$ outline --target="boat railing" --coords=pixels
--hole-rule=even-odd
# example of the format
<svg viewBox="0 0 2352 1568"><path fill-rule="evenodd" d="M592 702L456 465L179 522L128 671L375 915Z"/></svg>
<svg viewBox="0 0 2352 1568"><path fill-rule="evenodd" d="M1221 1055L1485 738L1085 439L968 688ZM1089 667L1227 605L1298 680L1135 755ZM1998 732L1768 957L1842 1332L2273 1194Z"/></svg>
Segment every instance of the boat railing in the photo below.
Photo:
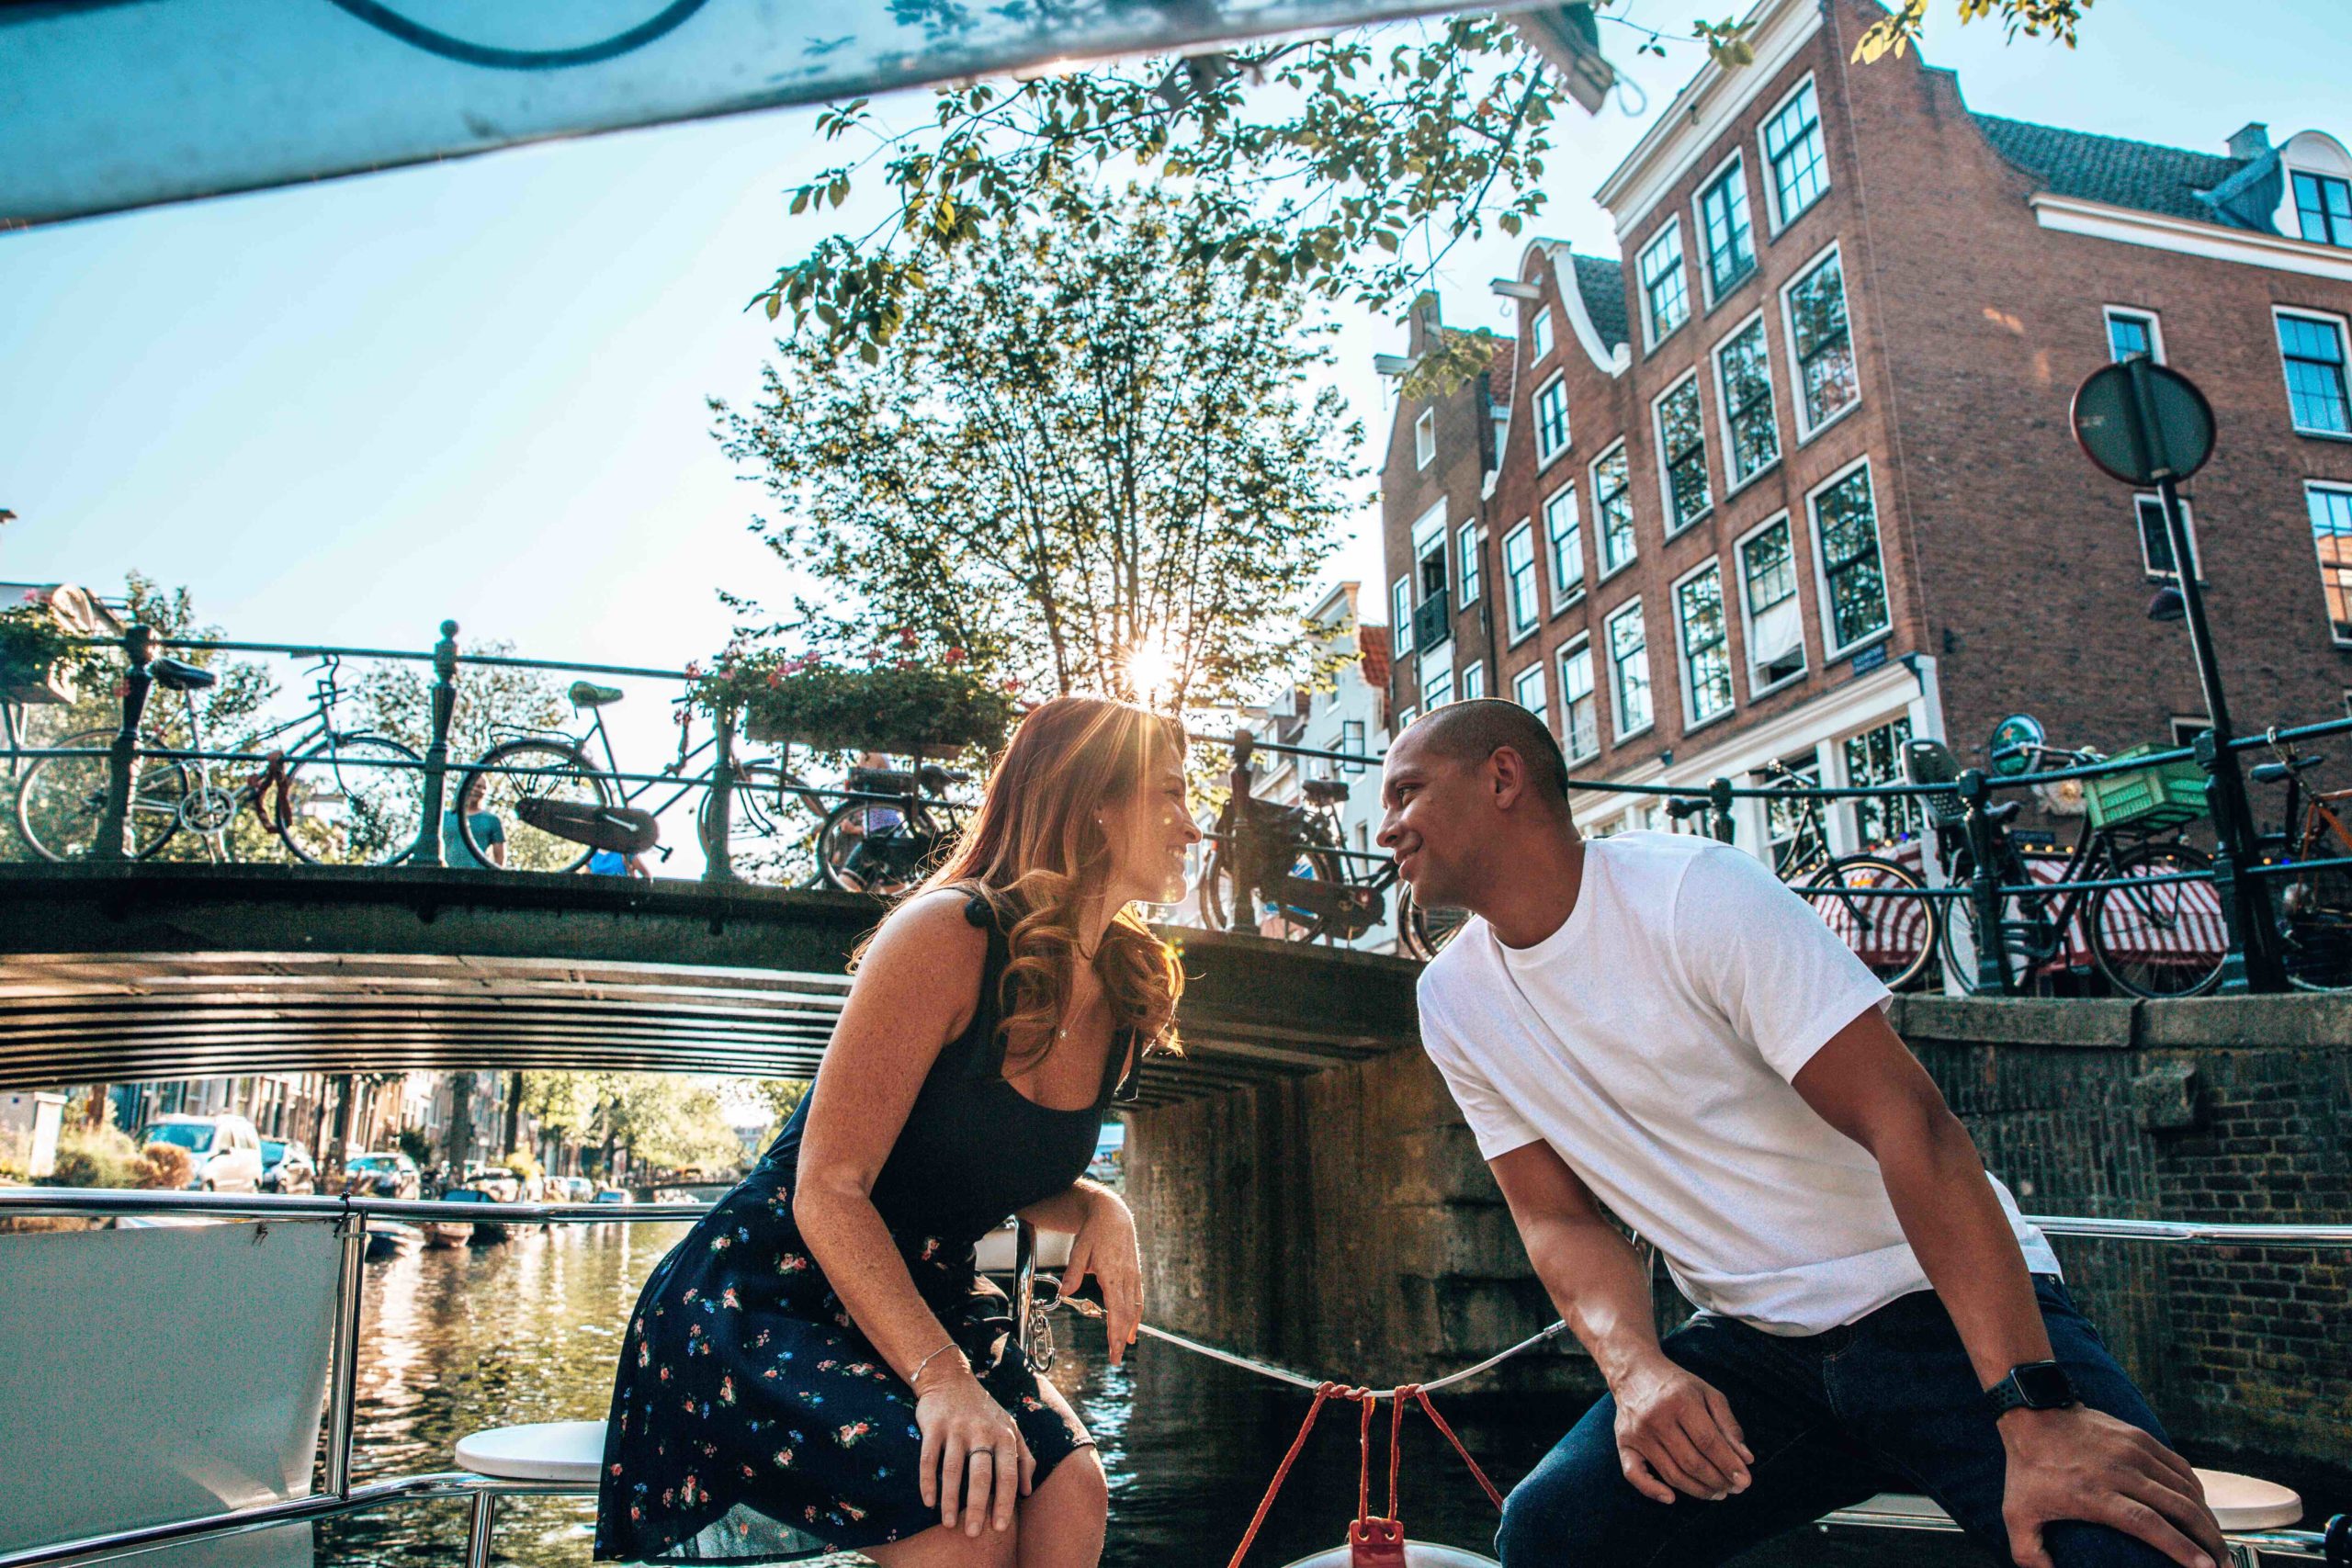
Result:
<svg viewBox="0 0 2352 1568"><path fill-rule="evenodd" d="M240 1534L413 1501L582 1493L577 1483L514 1482L457 1470L354 1483L357 1367L364 1326L362 1277L372 1224L383 1222L490 1222L509 1224L690 1224L714 1206L704 1201L615 1203L464 1202L320 1195L253 1195L35 1187L0 1190L0 1221L18 1216L161 1217L334 1224L340 1242L320 1492L214 1514L0 1552L0 1568L35 1568L114 1557L191 1540ZM2352 1225L2239 1224L2070 1216L2028 1216L2046 1235L2184 1247L2263 1247L2352 1251ZM2296 1561L2338 1562L2352 1530L2341 1517L2326 1531L2290 1529L2233 1532L2230 1540L2246 1563L2257 1553ZM1035 1247L1024 1224L1012 1259L1015 1315L1025 1338L1039 1316L1031 1310ZM1823 1524L1949 1531L1950 1522L1847 1512L1827 1516Z"/></svg>

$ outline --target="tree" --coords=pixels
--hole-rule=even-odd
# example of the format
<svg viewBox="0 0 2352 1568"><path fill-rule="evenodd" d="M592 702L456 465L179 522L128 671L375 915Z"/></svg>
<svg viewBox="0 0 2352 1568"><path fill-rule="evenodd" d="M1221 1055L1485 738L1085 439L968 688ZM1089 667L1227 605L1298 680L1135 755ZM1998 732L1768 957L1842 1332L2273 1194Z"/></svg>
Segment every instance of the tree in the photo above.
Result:
<svg viewBox="0 0 2352 1568"><path fill-rule="evenodd" d="M852 645L877 641L908 658L970 659L1035 691L1099 693L1179 708L1234 700L1298 670L1306 639L1296 609L1334 544L1356 468L1345 445L1362 441L1335 388L1310 396L1301 383L1331 357L1296 300L1250 288L1234 267L1203 257L1185 206L1163 195L1130 194L1085 220L1001 232L967 249L910 299L906 324L871 364L840 362L814 333L780 341L755 411L744 415L714 400L726 452L756 470L785 514L756 525L779 556L843 592L836 605L801 604L804 623L831 622Z"/></svg>
<svg viewBox="0 0 2352 1568"><path fill-rule="evenodd" d="M823 138L873 141L864 157L826 169L791 193L793 214L841 206L877 162L896 210L864 236L831 235L780 270L752 303L820 328L828 346L871 357L907 324L935 268L964 247L1048 217L1060 223L1088 221L1102 201L1097 174L1115 162L1156 171L1186 192L1201 218L1193 235L1258 288L1302 287L1377 309L1397 310L1423 288L1450 246L1492 224L1514 235L1543 208L1544 167L1572 83L1502 17L1464 15L1173 61L1113 65L1011 84L969 82L935 89L931 117L907 130L883 125L866 99L832 107L817 122ZM1997 16L2015 35L2073 41L2086 0L1951 0L1962 22ZM1615 0L1558 7L1570 55L1599 56L1598 17L1641 37L1641 51L1665 53L1663 35L1610 13ZM1857 59L1900 53L1923 29L1930 0L1902 0L1860 39ZM1740 25L1700 22L1692 35L1718 62L1740 68L1754 59Z"/></svg>

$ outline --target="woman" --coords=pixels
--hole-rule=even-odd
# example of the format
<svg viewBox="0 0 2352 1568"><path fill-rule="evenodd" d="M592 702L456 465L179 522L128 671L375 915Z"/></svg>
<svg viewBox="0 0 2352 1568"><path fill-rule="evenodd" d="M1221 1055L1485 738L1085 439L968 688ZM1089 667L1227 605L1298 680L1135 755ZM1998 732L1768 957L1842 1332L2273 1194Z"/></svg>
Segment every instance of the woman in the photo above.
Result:
<svg viewBox="0 0 2352 1568"><path fill-rule="evenodd" d="M1019 1351L1003 1293L974 1274L974 1243L1012 1213L1075 1237L1065 1291L1091 1272L1103 1291L1112 1361L1135 1339L1141 1263L1131 1215L1114 1193L1081 1179L1109 1102L1126 1090L1146 1051L1172 1047L1180 969L1130 906L1180 896L1186 852L1201 836L1187 809L1182 728L1138 707L1064 697L1024 719L950 861L886 919L868 943L817 1080L760 1165L652 1271L628 1325L608 1430L595 1547L598 1560L770 1561L852 1547L885 1568L1094 1568L1104 1537L1107 1489L1085 1427Z"/></svg>

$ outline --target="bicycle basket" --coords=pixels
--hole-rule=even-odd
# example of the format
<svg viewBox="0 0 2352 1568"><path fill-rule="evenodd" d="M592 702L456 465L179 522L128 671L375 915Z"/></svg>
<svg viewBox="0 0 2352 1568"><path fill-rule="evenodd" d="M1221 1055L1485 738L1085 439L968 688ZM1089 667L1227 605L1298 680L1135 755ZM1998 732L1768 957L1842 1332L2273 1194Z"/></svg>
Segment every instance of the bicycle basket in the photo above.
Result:
<svg viewBox="0 0 2352 1568"><path fill-rule="evenodd" d="M2102 829L2126 826L2153 830L2177 827L2207 815L2207 774L2194 760L2181 760L2083 779L2085 809L2094 828ZM2117 752L2110 761L2155 753L2160 748L2145 744Z"/></svg>

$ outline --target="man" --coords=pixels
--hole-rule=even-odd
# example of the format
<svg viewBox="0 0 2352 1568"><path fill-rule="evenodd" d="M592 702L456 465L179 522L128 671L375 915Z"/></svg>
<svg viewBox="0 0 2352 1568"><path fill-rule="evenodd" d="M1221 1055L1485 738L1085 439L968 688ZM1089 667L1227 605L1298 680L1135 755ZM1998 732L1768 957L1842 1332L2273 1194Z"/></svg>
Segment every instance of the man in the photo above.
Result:
<svg viewBox="0 0 2352 1568"><path fill-rule="evenodd" d="M1381 836L1418 900L1475 914L1419 981L1422 1036L1494 1171L1538 1277L1601 1371L1610 1391L1510 1495L1497 1542L1506 1568L1681 1568L1713 1563L1880 1490L1926 1491L1998 1558L2030 1568L2210 1568L2227 1555L2194 1474L2065 1292L2055 1259L1882 1014L1889 994L1815 914L1749 855L1700 838L1639 832L1586 843L1571 821L1564 759L1543 722L1514 704L1485 699L1436 709L1387 752ZM1656 1334L1645 1264L1610 1214L1654 1245L1700 1313L1660 1342Z"/></svg>

